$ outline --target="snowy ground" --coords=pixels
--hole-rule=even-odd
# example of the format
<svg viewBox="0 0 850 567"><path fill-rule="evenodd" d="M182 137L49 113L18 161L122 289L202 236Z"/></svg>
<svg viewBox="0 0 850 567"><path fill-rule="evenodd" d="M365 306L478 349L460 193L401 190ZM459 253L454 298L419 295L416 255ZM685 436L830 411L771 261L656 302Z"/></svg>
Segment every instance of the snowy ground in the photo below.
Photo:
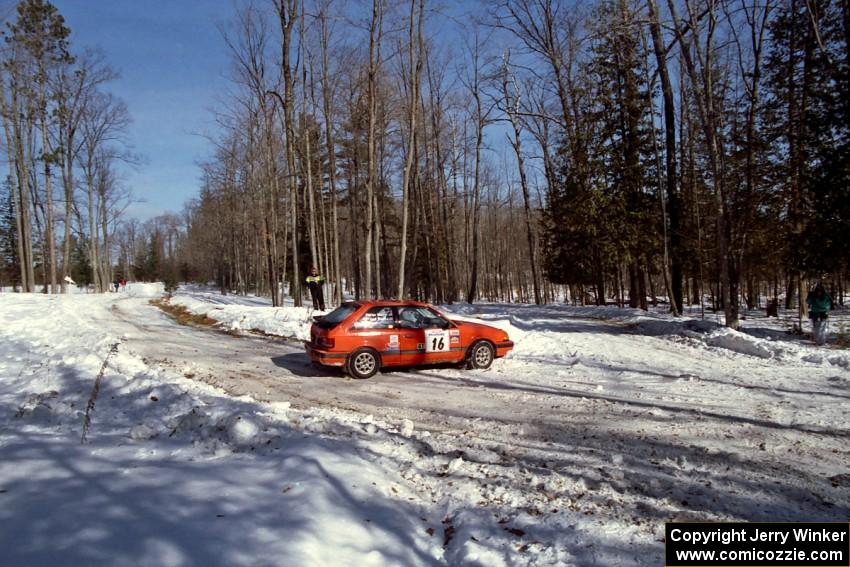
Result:
<svg viewBox="0 0 850 567"><path fill-rule="evenodd" d="M487 305L449 307L458 317L477 317L508 330L517 347L487 372L432 368L385 372L363 382L311 367L297 338L308 332L309 308L271 308L261 299L226 296L189 288L171 300L220 322L221 330L180 326L147 302L158 290L138 285L118 294L57 297L13 294L0 295L0 543L4 565L68 565L660 565L664 522L672 519L845 520L850 516L849 352L834 345L820 348L785 332L787 323L750 315L743 333L726 331L712 321L615 309ZM100 369L104 369L85 444L80 443L87 404ZM282 337L250 335L248 329Z"/></svg>

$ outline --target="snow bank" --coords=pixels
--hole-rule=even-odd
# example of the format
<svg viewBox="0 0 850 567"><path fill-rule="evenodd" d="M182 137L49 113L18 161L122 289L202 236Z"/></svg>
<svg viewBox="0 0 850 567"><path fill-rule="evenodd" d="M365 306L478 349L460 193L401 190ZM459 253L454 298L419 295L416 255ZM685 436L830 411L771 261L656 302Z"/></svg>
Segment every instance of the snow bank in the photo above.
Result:
<svg viewBox="0 0 850 567"><path fill-rule="evenodd" d="M773 358L834 367L850 368L850 358L843 355L825 355L815 346L775 339L785 334L781 322L756 316L744 321L746 333L725 328L716 319L704 319L685 316L675 318L662 309L646 312L638 309L603 306L576 307L560 304L543 305L482 303L474 304L457 303L437 307L452 319L483 323L505 330L516 345L504 361L497 361L497 367L514 360L519 363L555 362L562 365L573 365L579 362L582 348L577 338L587 332L597 336L602 328L607 335L634 335L678 341L685 339L696 345L764 359ZM312 319L317 312L308 307L286 306L272 309L270 299L253 296L222 295L205 287L184 286L175 293L171 301L195 314L208 316L230 331L255 330L271 335L307 340ZM593 357L602 363L607 348L603 348Z"/></svg>
<svg viewBox="0 0 850 567"><path fill-rule="evenodd" d="M441 560L441 542L424 531L427 525L439 526L398 475L349 442L314 436L292 427L288 404L263 405L248 399L227 397L210 387L151 366L128 348L125 335L116 334L110 306L128 299L120 294L55 297L32 294L10 294L0 298L0 505L0 546L9 565L201 565L431 565ZM80 445L86 406L94 402L87 444ZM93 384L102 367L104 371L97 398L92 397ZM157 293L155 285L135 288L139 295ZM117 342L118 353L108 354Z"/></svg>
<svg viewBox="0 0 850 567"><path fill-rule="evenodd" d="M810 344L806 341L794 340L777 340L758 338L746 333L726 328L721 328L703 336L697 335L688 335L696 338L708 346L721 348L736 353L764 359L774 359L778 361L793 363L802 363L827 367L837 367L850 370L850 358L845 354L839 353L833 354L826 348Z"/></svg>
<svg viewBox="0 0 850 567"><path fill-rule="evenodd" d="M151 283L131 282L126 284L124 292L128 297L151 298L160 297L165 293L164 286L162 282Z"/></svg>
<svg viewBox="0 0 850 567"><path fill-rule="evenodd" d="M212 303L204 296L199 297L178 291L171 299L171 303L182 306L195 315L204 315L216 321L226 329L235 331L246 330L253 330L272 335L308 340L310 327L314 310L304 307L286 307L274 308L267 306L246 305L235 303L226 304Z"/></svg>
<svg viewBox="0 0 850 567"><path fill-rule="evenodd" d="M704 338L704 343L710 346L718 347L742 354L764 358L771 358L783 354L784 350L779 346L768 341L755 338L735 330L725 328L714 331Z"/></svg>
<svg viewBox="0 0 850 567"><path fill-rule="evenodd" d="M233 305L256 306L271 306L271 302L270 298L251 295L245 295L233 294L223 295L218 291L208 285L188 284L184 284L179 287L175 294L177 296L181 296L192 297L214 305ZM287 298L286 304L292 304L291 299Z"/></svg>
<svg viewBox="0 0 850 567"><path fill-rule="evenodd" d="M457 303L449 305L441 305L440 309L461 315L486 318L506 314L524 320L530 318L538 320L568 315L577 318L630 322L647 318L663 318L669 316L658 313L651 313L627 307L621 308L614 306L574 306L566 304L548 304L544 305L524 304L480 303L473 304L463 303Z"/></svg>
<svg viewBox="0 0 850 567"><path fill-rule="evenodd" d="M66 285L65 292L67 294L80 294L91 293L91 290L83 286L75 285ZM0 294L7 293L21 293L21 288L19 285L17 288L9 286L0 287ZM36 288L36 293L42 293L43 287L39 284Z"/></svg>

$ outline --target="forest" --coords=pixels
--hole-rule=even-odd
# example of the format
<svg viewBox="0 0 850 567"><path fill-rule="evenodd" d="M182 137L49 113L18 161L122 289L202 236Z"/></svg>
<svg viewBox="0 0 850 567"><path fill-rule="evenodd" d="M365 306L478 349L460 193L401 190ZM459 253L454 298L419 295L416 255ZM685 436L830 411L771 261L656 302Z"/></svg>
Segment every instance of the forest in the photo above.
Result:
<svg viewBox="0 0 850 567"><path fill-rule="evenodd" d="M408 297L438 303L490 301L627 305L643 309L660 302L675 314L694 307L722 312L727 326L737 328L743 311L777 300L804 317L806 292L813 281L823 281L843 301L850 262L850 0L484 0L445 4L430 0L262 0L239 2L237 16L220 29L230 55L229 88L213 113L218 129L210 135L210 152L199 169L199 193L177 212L142 221L124 215L133 188L123 187L115 170L138 160L123 139L130 110L107 90L116 77L105 53L78 48L60 13L47 0L22 0L5 18L0 58L0 112L5 176L0 192L0 284L28 292L63 293L67 278L104 292L113 279L216 282L224 293L268 295L277 306L288 296L300 306L306 273L313 265L328 278L330 298Z"/></svg>

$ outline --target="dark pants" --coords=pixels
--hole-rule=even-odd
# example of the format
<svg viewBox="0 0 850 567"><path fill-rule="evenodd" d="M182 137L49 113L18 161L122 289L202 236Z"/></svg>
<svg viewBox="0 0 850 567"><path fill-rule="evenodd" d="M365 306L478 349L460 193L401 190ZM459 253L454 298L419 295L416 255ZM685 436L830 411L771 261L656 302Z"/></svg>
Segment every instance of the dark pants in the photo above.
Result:
<svg viewBox="0 0 850 567"><path fill-rule="evenodd" d="M313 308L317 310L325 310L325 305L323 296L323 292L321 284L313 284L309 286L310 293L313 303Z"/></svg>
<svg viewBox="0 0 850 567"><path fill-rule="evenodd" d="M811 313L810 317L812 321L813 333L813 338L817 345L821 345L825 344L827 336L827 313Z"/></svg>

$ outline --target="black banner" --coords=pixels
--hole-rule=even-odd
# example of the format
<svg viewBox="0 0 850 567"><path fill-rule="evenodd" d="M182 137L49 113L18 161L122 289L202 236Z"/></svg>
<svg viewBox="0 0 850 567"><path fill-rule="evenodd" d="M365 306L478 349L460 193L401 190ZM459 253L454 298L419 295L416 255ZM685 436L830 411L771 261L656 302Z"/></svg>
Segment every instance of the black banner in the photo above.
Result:
<svg viewBox="0 0 850 567"><path fill-rule="evenodd" d="M796 566L801 567L850 567L850 523L749 523L745 522L723 523L706 523L674 522L665 524L665 567L711 567L715 566L752 567Z"/></svg>

